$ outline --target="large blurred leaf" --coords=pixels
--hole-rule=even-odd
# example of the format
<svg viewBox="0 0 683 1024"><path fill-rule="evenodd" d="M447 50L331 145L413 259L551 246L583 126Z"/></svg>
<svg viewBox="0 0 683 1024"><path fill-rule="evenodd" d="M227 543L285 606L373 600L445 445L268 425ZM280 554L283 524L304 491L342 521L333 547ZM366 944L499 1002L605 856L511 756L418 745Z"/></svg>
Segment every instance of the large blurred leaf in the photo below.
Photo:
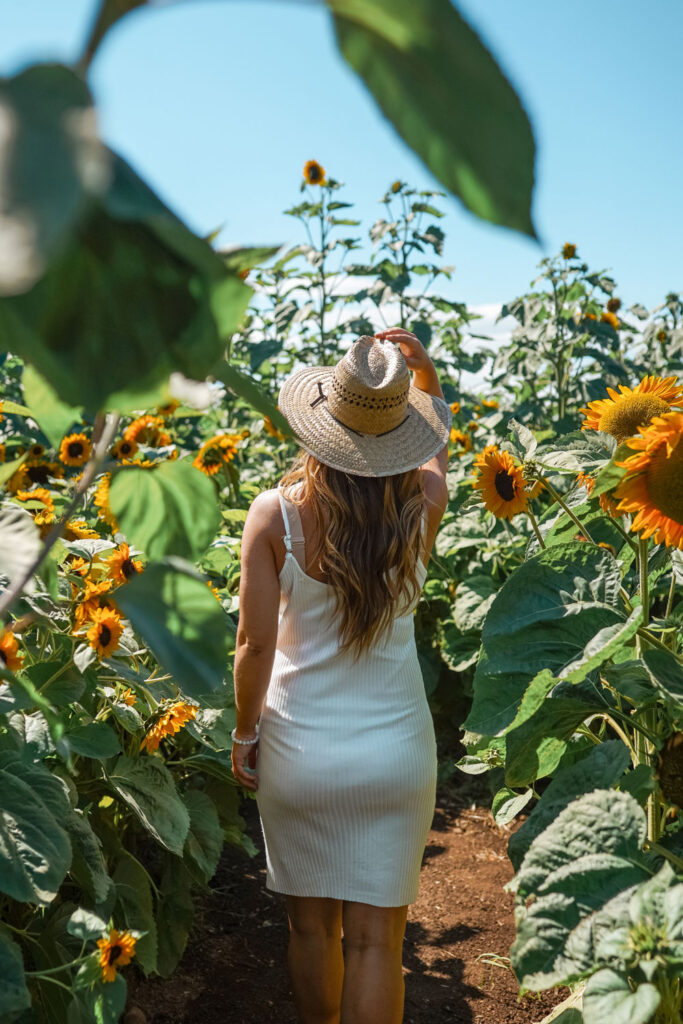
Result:
<svg viewBox="0 0 683 1024"><path fill-rule="evenodd" d="M205 241L192 234L120 157L113 156L113 174L110 186L97 202L91 202L51 261L46 273L27 293L0 301L0 329L5 347L34 365L49 382L62 402L75 406L84 405L86 417L101 409L142 409L166 399L165 385L171 372L178 371L193 379L203 379L224 349L224 337L236 329L252 292Z"/></svg>
<svg viewBox="0 0 683 1024"><path fill-rule="evenodd" d="M30 414L53 446L57 448L70 427L81 422L82 412L81 408L68 405L60 401L51 385L44 379L32 365L24 364L22 376L22 385L25 399L30 409Z"/></svg>
<svg viewBox="0 0 683 1024"><path fill-rule="evenodd" d="M655 1012L661 1001L661 995L655 984L645 982L632 986L627 975L610 968L604 968L590 978L585 989L583 999L583 1024L601 1024L608 1019L611 1024L647 1024L653 1020Z"/></svg>
<svg viewBox="0 0 683 1024"><path fill-rule="evenodd" d="M362 77L383 112L407 144L419 155L429 170L477 216L536 237L530 211L534 174L535 147L530 122L514 89L487 48L449 0L325 0L333 16L340 51L350 66ZM108 29L128 12L145 5L147 0L103 0L81 62L86 67Z"/></svg>
<svg viewBox="0 0 683 1024"><path fill-rule="evenodd" d="M84 81L72 70L57 64L33 66L10 79L0 79L0 262L0 296L22 293L32 286L43 271L50 256L80 213L89 194L97 194L107 184L109 159L106 150L98 141L91 95Z"/></svg>
<svg viewBox="0 0 683 1024"><path fill-rule="evenodd" d="M135 629L143 638L166 671L170 673L185 695L198 698L203 694L221 689L228 672L229 657L234 647L234 625L212 593L202 575L188 562L175 556L168 556L159 562L148 565L146 569L114 592L114 598Z"/></svg>
<svg viewBox="0 0 683 1024"><path fill-rule="evenodd" d="M531 680L544 669L560 680L567 675L575 683L614 653L614 648L636 629L636 621L626 623L626 616L615 607L619 599L620 573L618 562L605 550L577 542L549 548L530 558L514 571L497 594L488 613L482 633L483 654L475 672L473 705L463 728L486 735L496 735L512 723Z"/></svg>
<svg viewBox="0 0 683 1024"><path fill-rule="evenodd" d="M42 904L49 904L55 896L70 865L72 853L68 836L64 829L64 822L71 810L62 782L40 765L30 765L22 762L12 753L0 752L0 890L18 901Z"/></svg>
<svg viewBox="0 0 683 1024"><path fill-rule="evenodd" d="M378 104L405 142L418 154L436 178L478 216L536 237L530 211L534 174L534 143L531 126L517 94L480 38L448 0L326 0L333 14L340 50L349 64L364 80Z"/></svg>
<svg viewBox="0 0 683 1024"><path fill-rule="evenodd" d="M126 538L153 560L173 553L195 562L200 558L217 533L221 520L215 483L187 460L164 461L151 468L122 467L113 474L109 492L110 506Z"/></svg>
<svg viewBox="0 0 683 1024"><path fill-rule="evenodd" d="M292 429L286 419L279 411L276 404L260 387L244 373L233 365L222 360L211 369L211 375L222 382L231 390L263 415L268 415L274 426L288 436L292 436Z"/></svg>
<svg viewBox="0 0 683 1024"><path fill-rule="evenodd" d="M137 757L121 755L110 770L106 771L108 781L119 796L128 804L146 830L160 843L173 853L181 854L189 828L189 815L178 793L171 772L159 758L145 755Z"/></svg>

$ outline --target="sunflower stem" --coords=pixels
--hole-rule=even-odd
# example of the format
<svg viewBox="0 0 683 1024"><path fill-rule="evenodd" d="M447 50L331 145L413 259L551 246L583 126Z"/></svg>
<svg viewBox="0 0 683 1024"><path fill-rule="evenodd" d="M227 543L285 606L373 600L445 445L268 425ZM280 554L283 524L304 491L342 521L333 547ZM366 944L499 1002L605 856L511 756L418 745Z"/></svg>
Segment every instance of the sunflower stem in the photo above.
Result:
<svg viewBox="0 0 683 1024"><path fill-rule="evenodd" d="M529 506L526 511L541 549L545 549L546 545L538 526L537 521Z"/></svg>
<svg viewBox="0 0 683 1024"><path fill-rule="evenodd" d="M673 601L675 591L676 573L672 565L672 573L671 580L667 602L664 618L668 619L672 611Z"/></svg>

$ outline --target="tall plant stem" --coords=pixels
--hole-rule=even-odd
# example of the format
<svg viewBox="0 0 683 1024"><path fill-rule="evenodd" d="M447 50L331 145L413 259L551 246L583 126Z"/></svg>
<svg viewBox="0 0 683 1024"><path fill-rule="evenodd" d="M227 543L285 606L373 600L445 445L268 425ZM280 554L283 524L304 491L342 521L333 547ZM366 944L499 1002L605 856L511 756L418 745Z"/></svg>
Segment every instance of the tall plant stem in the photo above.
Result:
<svg viewBox="0 0 683 1024"><path fill-rule="evenodd" d="M649 541L641 537L638 541L639 590L643 614L643 629L649 624L649 596L648 561ZM656 842L659 836L660 824L659 790L656 788L648 797L647 804L647 816L648 838L651 842ZM656 749L655 744L651 738L644 736L639 751L642 763L652 765ZM643 722L650 736L657 733L657 707L644 709L643 714ZM642 655L643 643L643 636L639 632L636 639L638 656Z"/></svg>
<svg viewBox="0 0 683 1024"><path fill-rule="evenodd" d="M535 517L533 513L529 507L527 507L527 513L536 537L541 548L541 549L545 549L546 545L544 540L541 534Z"/></svg>

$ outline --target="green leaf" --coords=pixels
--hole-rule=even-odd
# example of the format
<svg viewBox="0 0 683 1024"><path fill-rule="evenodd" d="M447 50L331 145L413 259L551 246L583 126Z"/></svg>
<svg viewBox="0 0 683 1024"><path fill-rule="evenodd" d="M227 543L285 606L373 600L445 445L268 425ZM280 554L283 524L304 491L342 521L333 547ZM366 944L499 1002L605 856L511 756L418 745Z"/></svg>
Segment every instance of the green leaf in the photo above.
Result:
<svg viewBox="0 0 683 1024"><path fill-rule="evenodd" d="M22 385L25 399L30 407L30 414L53 446L58 449L63 438L72 427L82 423L82 408L68 405L60 400L51 385L38 372L32 365L24 364L22 375Z"/></svg>
<svg viewBox="0 0 683 1024"><path fill-rule="evenodd" d="M12 753L0 751L0 891L19 901L45 905L50 903L57 893L69 867L72 856L71 846L63 825L71 810L63 784L42 766L23 763Z"/></svg>
<svg viewBox="0 0 683 1024"><path fill-rule="evenodd" d="M117 735L107 723L94 721L74 728L65 733L65 738L71 748L76 754L90 758L104 760L117 754L121 749Z"/></svg>
<svg viewBox="0 0 683 1024"><path fill-rule="evenodd" d="M82 210L90 195L96 195L107 184L108 160L106 151L97 138L92 98L86 82L72 70L57 64L44 64L28 68L12 78L0 79L0 107L3 112L2 147L0 153L0 212L3 228L0 238L0 295L12 295L24 292L34 284Z"/></svg>
<svg viewBox="0 0 683 1024"><path fill-rule="evenodd" d="M168 556L162 561L148 565L146 569L114 592L116 602L166 671L170 673L185 695L195 698L224 688L230 655L234 649L235 627L210 590L203 576L187 562L174 556Z"/></svg>
<svg viewBox="0 0 683 1024"><path fill-rule="evenodd" d="M218 866L223 845L223 833L216 808L210 797L198 789L188 789L181 795L190 816L190 829L185 843L184 857L199 873L200 881L207 882L213 877Z"/></svg>
<svg viewBox="0 0 683 1024"><path fill-rule="evenodd" d="M643 613L642 606L637 606L626 621L613 624L602 629L593 637L589 641L580 656L562 671L561 678L571 683L579 683L591 672L613 656L634 637L643 620Z"/></svg>
<svg viewBox="0 0 683 1024"><path fill-rule="evenodd" d="M93 911L80 906L72 913L66 926L69 934L84 941L97 938L107 933L107 918Z"/></svg>
<svg viewBox="0 0 683 1024"><path fill-rule="evenodd" d="M84 1020L96 1024L118 1024L125 1009L127 993L127 984L122 974L118 970L113 982L99 981L92 989L85 987L78 989L77 996L78 1003L81 1004L84 1015Z"/></svg>
<svg viewBox="0 0 683 1024"><path fill-rule="evenodd" d="M334 22L341 54L368 86L383 113L436 178L478 216L536 237L530 212L534 170L534 141L529 121L516 93L479 37L448 0L426 0L418 5L410 0L327 0ZM506 161L499 161L500 141L505 138Z"/></svg>
<svg viewBox="0 0 683 1024"><path fill-rule="evenodd" d="M517 871L532 842L574 799L596 788L607 789L619 780L630 763L630 756L627 748L620 740L609 740L591 748L581 759L566 767L561 768L543 791L542 797L522 824L509 838L507 853L513 866Z"/></svg>
<svg viewBox="0 0 683 1024"><path fill-rule="evenodd" d="M496 585L490 576L476 574L458 583L453 611L455 623L462 632L480 629L496 594Z"/></svg>
<svg viewBox="0 0 683 1024"><path fill-rule="evenodd" d="M610 458L612 450L604 444L604 436L597 432L587 432L578 430L545 443L538 448L534 456L534 461L543 468L566 472L577 473L581 471L590 472L603 467Z"/></svg>
<svg viewBox="0 0 683 1024"><path fill-rule="evenodd" d="M492 814L497 825L501 826L506 824L514 818L526 806L533 796L533 792L530 788L521 793L516 792L508 787L504 787L495 794L492 803Z"/></svg>
<svg viewBox="0 0 683 1024"><path fill-rule="evenodd" d="M629 983L628 976L609 968L603 968L589 979L584 990L582 1007L584 1024L604 1024L608 1019L611 1024L649 1024L662 998L656 986L648 982L638 984L634 991Z"/></svg>
<svg viewBox="0 0 683 1024"><path fill-rule="evenodd" d="M529 784L535 779L544 777L552 773L558 765L565 751L568 742L577 727L596 710L601 710L601 704L591 707L579 701L549 696L532 716L507 735L505 780L507 785L514 787Z"/></svg>
<svg viewBox="0 0 683 1024"><path fill-rule="evenodd" d="M110 771L105 768L107 780L120 798L128 804L146 830L162 845L173 853L181 854L190 824L188 812L178 794L172 774L160 759L154 756L140 756L135 759L121 754Z"/></svg>
<svg viewBox="0 0 683 1024"><path fill-rule="evenodd" d="M234 394L243 399L261 414L270 418L274 426L287 436L292 437L292 429L283 415L278 411L276 403L250 378L235 366L222 360L209 371L214 378L223 382Z"/></svg>
<svg viewBox="0 0 683 1024"><path fill-rule="evenodd" d="M549 693L557 683L555 676L545 668L533 678L525 690L515 717L508 727L503 730L503 734L517 728L534 715L542 705Z"/></svg>
<svg viewBox="0 0 683 1024"><path fill-rule="evenodd" d="M239 246L228 249L219 250L219 254L224 260L226 265L231 271L239 273L249 270L258 265L265 262L271 258L280 250L281 246ZM332 208L334 204L328 204L328 208Z"/></svg>
<svg viewBox="0 0 683 1024"><path fill-rule="evenodd" d="M73 857L69 872L94 903L101 904L105 902L113 890L113 884L108 872L100 838L93 829L85 813L77 808L72 808L64 823L73 847Z"/></svg>
<svg viewBox="0 0 683 1024"><path fill-rule="evenodd" d="M650 649L643 652L643 660L652 681L664 695L675 702L678 706L683 706L683 664L671 653L661 649Z"/></svg>
<svg viewBox="0 0 683 1024"><path fill-rule="evenodd" d="M619 564L606 550L576 542L546 549L528 559L511 574L497 594L488 613L482 632L482 653L475 673L473 703L463 728L486 735L497 735L513 722L531 679L545 669L560 680L566 671L601 660L600 650L613 638L613 626L618 634L626 618L617 608L621 578Z"/></svg>
<svg viewBox="0 0 683 1024"><path fill-rule="evenodd" d="M26 985L23 960L21 950L1 924L0 926L0 1019L8 1021L14 1019L14 1015L28 1008L32 1002Z"/></svg>
<svg viewBox="0 0 683 1024"><path fill-rule="evenodd" d="M38 369L63 403L84 407L86 417L108 408L126 412L168 400L168 376L176 370L193 379L204 379L223 351L226 337L237 328L252 292L205 241L192 234L119 156L112 156L113 173L107 191L80 216L77 230L63 241L44 274L28 292L0 300L0 328L5 346Z"/></svg>
<svg viewBox="0 0 683 1024"><path fill-rule="evenodd" d="M216 536L221 520L215 483L189 460L176 460L160 462L153 468L135 468L126 466L114 472L109 491L110 507L128 541L141 550L151 559L157 559L169 554L174 554L192 561L198 560Z"/></svg>
<svg viewBox="0 0 683 1024"><path fill-rule="evenodd" d="M135 958L147 975L157 970L157 933L150 882L147 873L139 862L127 851L117 863L113 876L117 892L117 906L122 913L127 928L147 932L137 940L135 948Z"/></svg>
<svg viewBox="0 0 683 1024"><path fill-rule="evenodd" d="M194 916L194 906L192 898L192 878L186 866L179 857L169 857L165 862L160 885L161 894L158 906L157 920L158 938L158 972L163 977L169 977L175 970L184 952Z"/></svg>

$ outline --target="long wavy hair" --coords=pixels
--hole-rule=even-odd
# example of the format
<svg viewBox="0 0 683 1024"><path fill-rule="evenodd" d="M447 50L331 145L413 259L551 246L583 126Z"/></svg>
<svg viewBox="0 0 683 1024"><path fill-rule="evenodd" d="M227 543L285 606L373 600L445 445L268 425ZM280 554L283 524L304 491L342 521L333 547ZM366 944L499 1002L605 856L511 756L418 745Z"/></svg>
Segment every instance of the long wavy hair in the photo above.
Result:
<svg viewBox="0 0 683 1024"><path fill-rule="evenodd" d="M335 594L337 611L340 615L340 647L353 652L356 659L388 630L397 611L404 601L411 602L420 589L416 574L417 558L422 553L421 516L426 501L420 469L383 477L366 477L348 473L330 467L302 450L289 470L281 477L280 486L286 497L299 507L311 506L315 517L318 539L315 551L307 554L308 564L315 563L326 576Z"/></svg>

